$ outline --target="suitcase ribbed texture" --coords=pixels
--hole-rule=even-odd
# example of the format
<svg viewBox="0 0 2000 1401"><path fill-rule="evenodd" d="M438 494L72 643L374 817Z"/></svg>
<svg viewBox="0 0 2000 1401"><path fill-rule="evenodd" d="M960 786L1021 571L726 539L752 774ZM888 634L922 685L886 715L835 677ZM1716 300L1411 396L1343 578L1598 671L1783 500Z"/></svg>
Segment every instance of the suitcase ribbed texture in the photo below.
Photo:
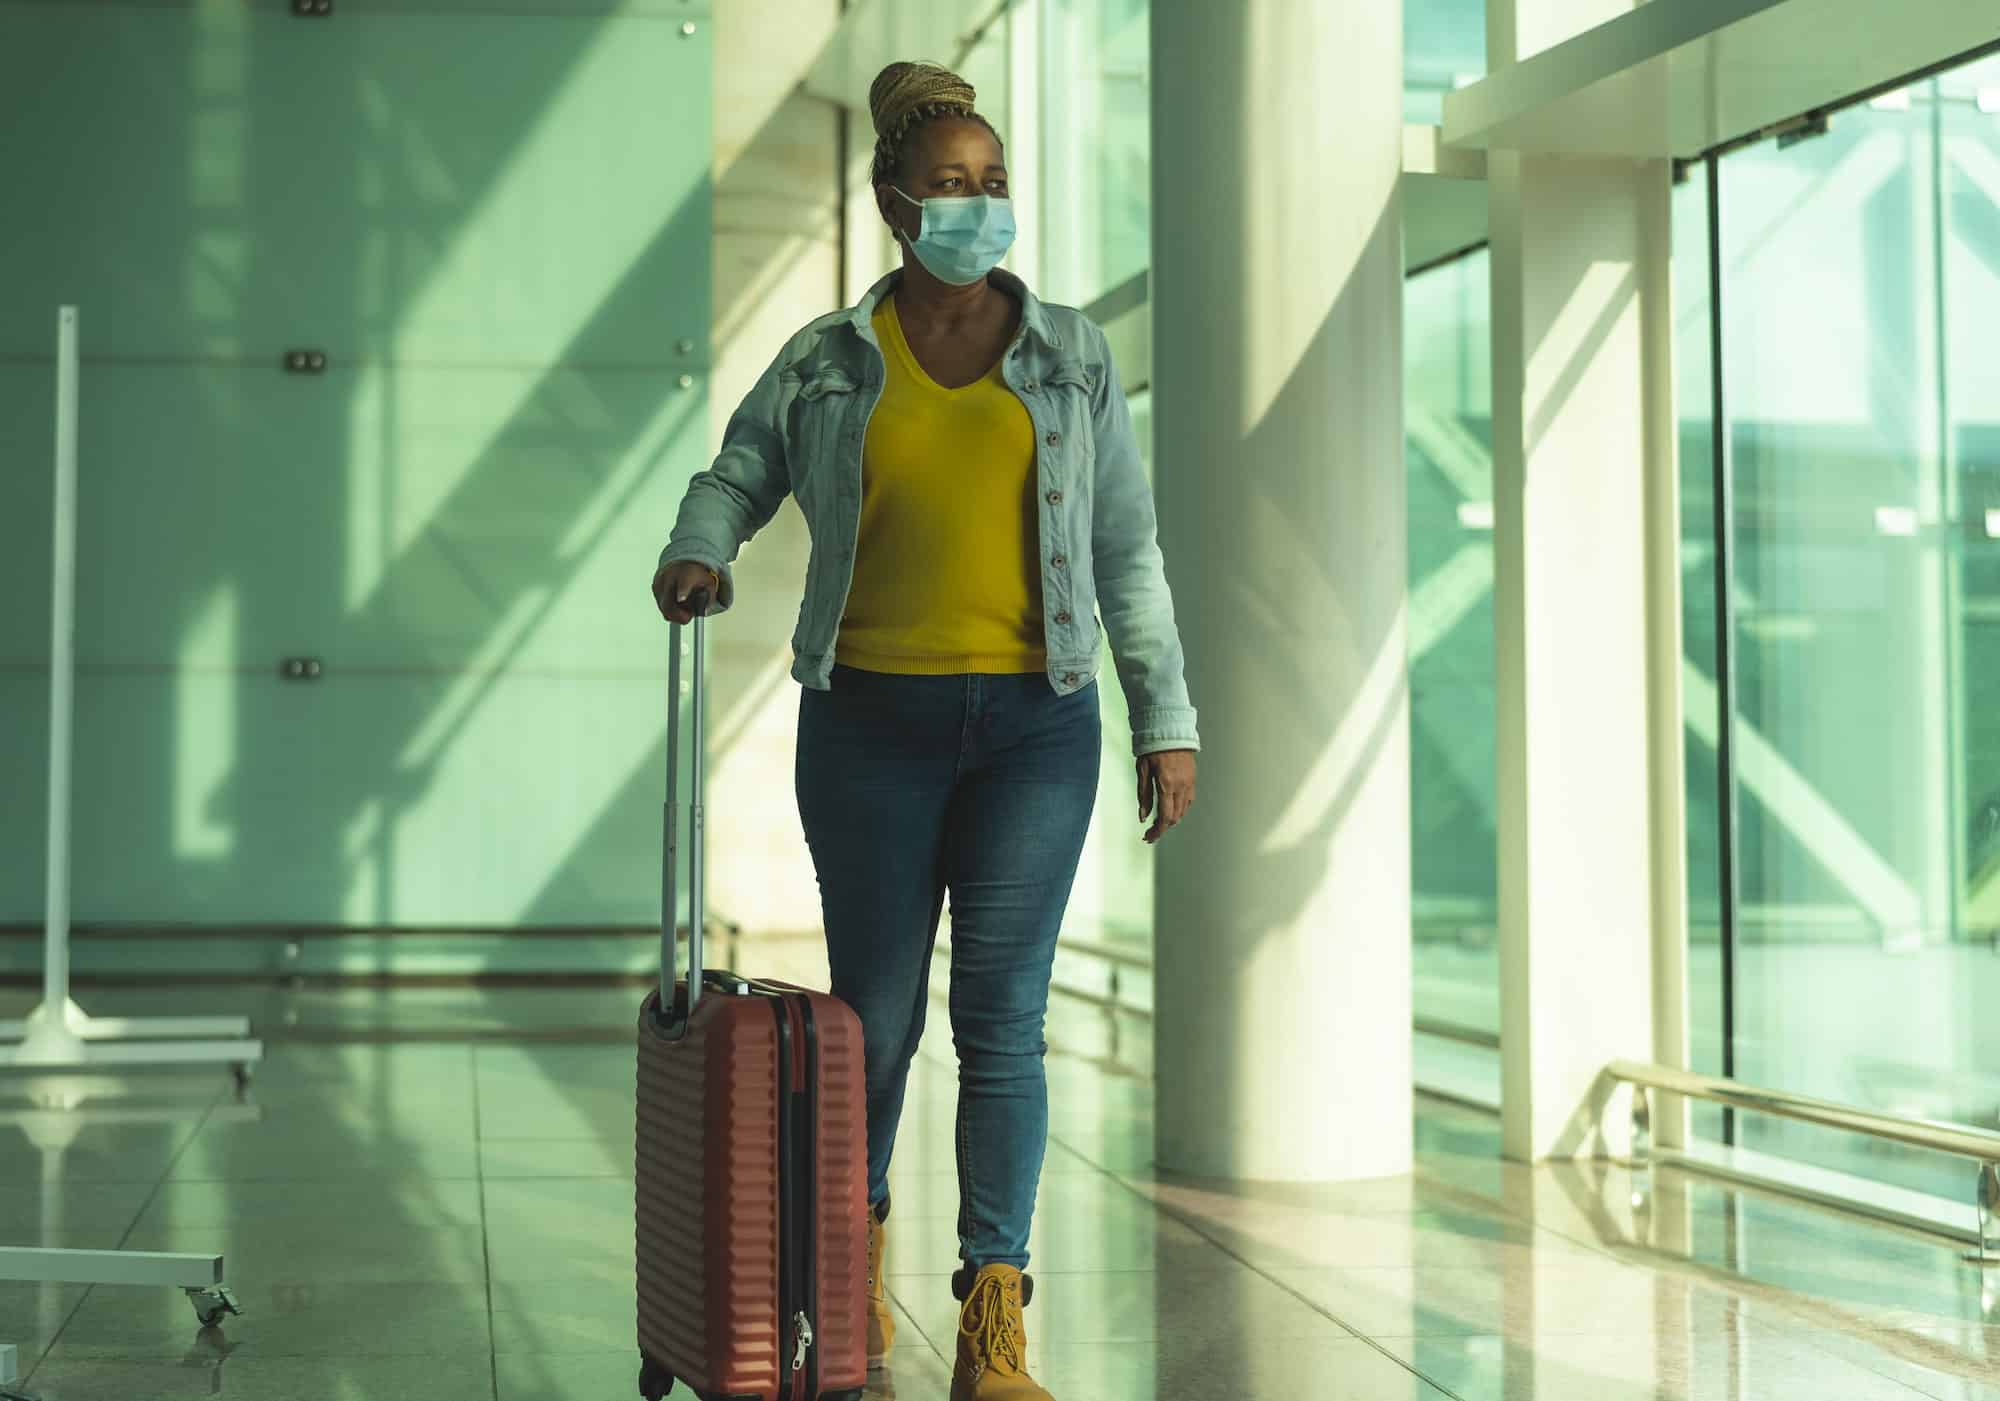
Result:
<svg viewBox="0 0 2000 1401"><path fill-rule="evenodd" d="M778 1212L775 1022L764 1000L704 997L687 1036L671 1042L654 1030L652 1002L641 1016L638 1040L637 1216L638 1328L641 1349L691 1386L723 1395L776 1397L779 1393Z"/></svg>
<svg viewBox="0 0 2000 1401"><path fill-rule="evenodd" d="M819 1384L823 1394L867 1384L865 1292L866 1288L866 1109L862 1029L852 1010L824 995L815 999L820 1061L818 1164L820 1183L817 1229L820 1371Z"/></svg>

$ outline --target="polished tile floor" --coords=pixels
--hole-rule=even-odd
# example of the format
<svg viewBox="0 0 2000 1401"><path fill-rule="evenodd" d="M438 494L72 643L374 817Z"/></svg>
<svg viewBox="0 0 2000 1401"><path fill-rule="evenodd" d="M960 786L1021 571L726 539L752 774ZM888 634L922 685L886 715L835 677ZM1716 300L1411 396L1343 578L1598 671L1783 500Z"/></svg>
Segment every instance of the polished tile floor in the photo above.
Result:
<svg viewBox="0 0 2000 1401"><path fill-rule="evenodd" d="M246 1316L201 1335L184 1300L160 1292L0 1284L0 1341L19 1345L30 1386L49 1401L150 1401L219 1394L254 1401L593 1401L633 1396L630 991L173 992L173 1010L250 1009L275 1042L247 1106L221 1081L166 1073L114 1082L0 1080L0 1242L225 1252ZM1940 1244L1666 1171L1648 1178L1600 1162L1531 1169L1501 1163L1494 1120L1436 1102L1419 1105L1419 1169L1408 1177L1321 1188L1253 1187L1166 1178L1149 1169L1151 1087L1135 1076L1059 1054L1050 1060L1054 1127L1034 1244L1038 1294L1029 1312L1032 1366L1061 1401L1221 1398L1781 1401L2000 1401L2000 1271L1981 1275ZM872 1394L944 1400L954 1336L950 1044L940 1017L913 1085L897 1166L890 1277L905 1320L902 1348ZM105 1012L134 1009L130 996L93 995ZM0 1016L17 1014L24 999L0 993Z"/></svg>

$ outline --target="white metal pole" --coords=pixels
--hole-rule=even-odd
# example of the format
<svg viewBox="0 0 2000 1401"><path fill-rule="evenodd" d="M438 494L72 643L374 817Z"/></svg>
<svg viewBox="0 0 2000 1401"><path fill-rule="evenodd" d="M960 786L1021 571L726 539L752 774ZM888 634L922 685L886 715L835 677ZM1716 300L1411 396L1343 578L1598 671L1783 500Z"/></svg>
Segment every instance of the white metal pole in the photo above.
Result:
<svg viewBox="0 0 2000 1401"><path fill-rule="evenodd" d="M72 724L73 720L78 410L78 309L69 305L59 309L58 338L50 704L48 840L44 1016L66 1025L70 986L69 952Z"/></svg>

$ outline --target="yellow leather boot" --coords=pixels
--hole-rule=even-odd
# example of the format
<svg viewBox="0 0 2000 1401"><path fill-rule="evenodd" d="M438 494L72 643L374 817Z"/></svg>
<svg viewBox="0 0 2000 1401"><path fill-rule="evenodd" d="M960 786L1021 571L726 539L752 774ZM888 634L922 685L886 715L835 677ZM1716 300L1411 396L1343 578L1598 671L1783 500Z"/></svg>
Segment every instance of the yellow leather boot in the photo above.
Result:
<svg viewBox="0 0 2000 1401"><path fill-rule="evenodd" d="M893 1349L896 1327L884 1277L884 1260L886 1249L886 1220L889 1213L889 1201L886 1197L879 1206L868 1211L867 1342L868 1367L872 1370L885 1366Z"/></svg>
<svg viewBox="0 0 2000 1401"><path fill-rule="evenodd" d="M963 1268L953 1278L954 1292L962 1304L950 1401L1053 1401L1052 1396L1031 1378L1026 1369L1027 1341L1023 1310L1032 1297L1034 1281L1009 1265L993 1263L974 1274Z"/></svg>

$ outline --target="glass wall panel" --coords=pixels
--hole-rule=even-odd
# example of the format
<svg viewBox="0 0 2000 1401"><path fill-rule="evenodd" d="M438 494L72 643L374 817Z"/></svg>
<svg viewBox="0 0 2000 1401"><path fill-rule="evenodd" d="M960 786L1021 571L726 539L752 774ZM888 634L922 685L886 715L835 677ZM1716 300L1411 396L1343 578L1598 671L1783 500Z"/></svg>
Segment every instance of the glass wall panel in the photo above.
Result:
<svg viewBox="0 0 2000 1401"><path fill-rule="evenodd" d="M1990 614L1997 579L1988 504L2000 458L2000 402L1982 332L2000 313L2000 235L1992 211L2000 160L1991 63L1837 114L1823 137L1735 153L1721 162L1723 372L1736 517L1732 540L1738 891L1733 1043L1738 1077L1900 1113L1991 1124L2000 1101L2000 1020L1991 1015L2000 969L1981 908L1994 846L1988 798L2000 789L2000 732L1968 698L2000 662ZM1891 1182L1964 1197L1969 1171L1944 1160L1748 1116L1739 1141Z"/></svg>
<svg viewBox="0 0 2000 1401"><path fill-rule="evenodd" d="M1012 89L1009 59L1010 29L1017 0L1010 0L1010 6L985 27L957 64L956 71L977 90L979 110L991 114L1004 141L1011 135L1002 119L1011 109Z"/></svg>
<svg viewBox="0 0 2000 1401"><path fill-rule="evenodd" d="M1954 720L1962 740L1956 776L1968 823L1959 912L1962 939L1991 941L2000 936L2000 707L1975 702L2000 693L2000 359L1991 340L2000 308L2000 56L1950 73L1941 80L1938 110L1943 242L1945 437L1949 517L1958 524L1948 537L1957 554L1946 577L1948 611L1959 620Z"/></svg>
<svg viewBox="0 0 2000 1401"><path fill-rule="evenodd" d="M1052 298L1082 305L1146 269L1150 202L1149 37L1150 0L1016 0L1037 4L1041 61L1034 79L1040 89L1043 169L1037 216L1044 248L1043 276ZM1486 0L1407 0L1404 9L1405 120L1416 123L1440 123L1445 94L1486 73Z"/></svg>
<svg viewBox="0 0 2000 1401"><path fill-rule="evenodd" d="M1405 120L1412 123L1441 124L1444 95L1487 72L1485 0L1404 0Z"/></svg>
<svg viewBox="0 0 2000 1401"><path fill-rule="evenodd" d="M1131 755L1129 712L1107 649L1098 682L1104 745L1096 808L1072 896L1066 933L1118 945L1150 956L1153 927L1153 849L1140 840L1144 829L1137 819L1135 766ZM1150 392L1132 394L1130 408L1149 475L1151 468Z"/></svg>
<svg viewBox="0 0 2000 1401"><path fill-rule="evenodd" d="M663 637L632 584L706 450L710 280L711 29L649 7L568 6L534 14L431 0L302 25L274 6L0 3L0 85L15 119L0 164L10 206L39 211L7 225L11 259L39 276L0 278L0 572L12 605L0 615L0 773L0 841L12 852L40 853L44 839L54 340L58 299L82 308L74 883L79 921L172 924L648 924L655 918ZM0 862L0 923L40 919L40 858ZM280 679L281 658L317 658L324 673L306 685ZM285 373L292 348L324 350L324 373Z"/></svg>
<svg viewBox="0 0 2000 1401"><path fill-rule="evenodd" d="M1718 744L1721 720L1717 675L1716 534L1714 479L1714 373L1710 269L1708 168L1697 164L1679 181L1673 193L1673 309L1681 495L1683 668L1682 691L1686 716L1685 753L1691 1062L1694 1069L1711 1074L1723 1073L1723 1006L1719 843L1720 779ZM1696 1131L1719 1136L1722 1119L1718 1106L1695 1102Z"/></svg>
<svg viewBox="0 0 2000 1401"><path fill-rule="evenodd" d="M684 39L677 21L583 14L593 6L551 6L545 15L452 14L417 0L304 28L281 5L0 4L0 84L15 140L1 156L9 209L47 212L6 221L9 264L37 275L0 277L0 354L48 355L57 293L83 307L83 352L138 358L199 356L269 365L301 334L338 366L388 359L503 366L562 360L648 365L684 338L705 355L710 267L684 251L708 237L709 25Z"/></svg>
<svg viewBox="0 0 2000 1401"><path fill-rule="evenodd" d="M1412 277L1405 286L1406 410L1409 527L1412 754L1414 998L1417 1017L1498 1035L1498 1005L1492 507L1490 255L1481 251Z"/></svg>
<svg viewBox="0 0 2000 1401"><path fill-rule="evenodd" d="M1040 0L1042 187L1037 193L1043 251L1043 281L1049 298L1083 306L1146 269L1150 260L1149 0Z"/></svg>

